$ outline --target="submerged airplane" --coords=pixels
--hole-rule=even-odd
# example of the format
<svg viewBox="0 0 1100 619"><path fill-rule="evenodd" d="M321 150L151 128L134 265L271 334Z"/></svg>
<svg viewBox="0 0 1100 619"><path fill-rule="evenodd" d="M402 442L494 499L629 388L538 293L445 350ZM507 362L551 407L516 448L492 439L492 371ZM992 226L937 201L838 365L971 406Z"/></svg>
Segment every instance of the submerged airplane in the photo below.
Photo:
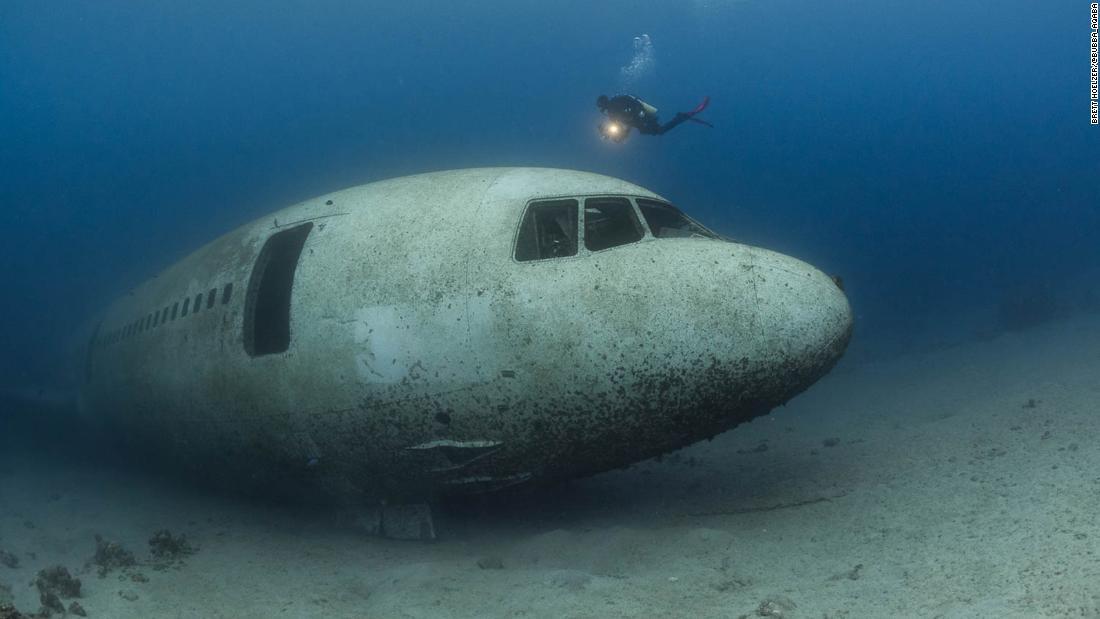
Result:
<svg viewBox="0 0 1100 619"><path fill-rule="evenodd" d="M585 172L530 168L451 170L377 182L310 199L244 226L198 249L108 307L89 342L80 410L132 444L201 473L271 488L313 488L367 505L417 505L445 495L491 491L514 485L572 478L623 466L705 439L765 413L807 388L833 366L848 344L853 319L846 297L832 279L806 263L771 251L728 241L697 223L657 194L625 181ZM399 537L432 537L435 532L422 521L409 533L381 507L373 530Z"/></svg>

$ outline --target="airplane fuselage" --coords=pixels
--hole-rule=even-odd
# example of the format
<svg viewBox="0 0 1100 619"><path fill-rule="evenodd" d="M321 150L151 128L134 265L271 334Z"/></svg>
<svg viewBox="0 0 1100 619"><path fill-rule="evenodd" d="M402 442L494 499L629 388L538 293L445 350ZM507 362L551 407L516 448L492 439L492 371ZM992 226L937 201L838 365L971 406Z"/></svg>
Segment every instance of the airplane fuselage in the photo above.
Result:
<svg viewBox="0 0 1100 619"><path fill-rule="evenodd" d="M198 249L110 306L95 332L88 357L81 407L129 440L190 468L266 486L313 485L342 496L407 501L585 475L632 463L717 434L782 404L828 371L846 348L852 316L844 295L825 274L793 258L719 238L678 218L662 197L624 181L587 173L548 169L502 168L433 173L367 184L311 199L246 225Z"/></svg>

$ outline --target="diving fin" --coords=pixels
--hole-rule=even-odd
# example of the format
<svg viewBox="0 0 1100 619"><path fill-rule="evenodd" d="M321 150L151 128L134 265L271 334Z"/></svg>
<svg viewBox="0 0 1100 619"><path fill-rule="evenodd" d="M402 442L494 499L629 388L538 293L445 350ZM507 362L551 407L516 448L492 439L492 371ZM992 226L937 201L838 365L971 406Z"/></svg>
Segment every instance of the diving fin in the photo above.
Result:
<svg viewBox="0 0 1100 619"><path fill-rule="evenodd" d="M710 97L706 96L698 106L692 111L688 113L683 113L685 120L687 120L713 128L712 124L706 121L699 119L693 117L696 115L706 109L710 101Z"/></svg>
<svg viewBox="0 0 1100 619"><path fill-rule="evenodd" d="M710 96L705 96L701 103L691 112L687 115L692 116L701 112L706 109L709 104L710 100Z"/></svg>

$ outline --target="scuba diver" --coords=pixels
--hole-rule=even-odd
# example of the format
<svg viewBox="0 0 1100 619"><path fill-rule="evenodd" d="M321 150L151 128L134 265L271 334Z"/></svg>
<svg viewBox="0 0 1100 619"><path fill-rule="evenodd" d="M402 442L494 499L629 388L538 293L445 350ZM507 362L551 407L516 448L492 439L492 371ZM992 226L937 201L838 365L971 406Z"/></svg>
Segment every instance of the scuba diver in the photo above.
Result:
<svg viewBox="0 0 1100 619"><path fill-rule="evenodd" d="M599 127L602 137L617 143L624 141L628 135L631 128L636 128L641 133L647 135L662 135L687 120L712 127L710 123L693 117L709 105L709 95L693 111L677 113L671 121L661 125L658 119L657 108L632 95L619 95L609 98L605 95L599 95L596 105L609 118Z"/></svg>

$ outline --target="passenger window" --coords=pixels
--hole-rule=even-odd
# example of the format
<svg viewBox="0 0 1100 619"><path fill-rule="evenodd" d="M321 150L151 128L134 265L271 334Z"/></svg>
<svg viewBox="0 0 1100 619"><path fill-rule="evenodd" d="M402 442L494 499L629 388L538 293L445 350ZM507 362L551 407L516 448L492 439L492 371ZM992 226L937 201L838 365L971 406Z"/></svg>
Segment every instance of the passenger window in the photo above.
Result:
<svg viewBox="0 0 1100 619"><path fill-rule="evenodd" d="M592 252L639 241L644 233L629 200L622 198L590 198L585 200L585 247Z"/></svg>
<svg viewBox="0 0 1100 619"><path fill-rule="evenodd" d="M222 293L222 305L228 304L232 295L233 285L232 283L227 283L224 287Z"/></svg>
<svg viewBox="0 0 1100 619"><path fill-rule="evenodd" d="M515 256L516 261L527 261L572 256L577 253L577 218L578 200L566 199L531 203L524 217L516 243Z"/></svg>
<svg viewBox="0 0 1100 619"><path fill-rule="evenodd" d="M698 237L716 239L720 237L689 218L679 210L669 204L647 199L637 199L638 206L655 238L685 238Z"/></svg>
<svg viewBox="0 0 1100 619"><path fill-rule="evenodd" d="M179 302L175 302L172 307L171 314L171 320L173 320L174 321L177 317L179 306Z"/></svg>
<svg viewBox="0 0 1100 619"><path fill-rule="evenodd" d="M200 293L196 295L194 302L192 306L192 313L198 313L202 306L203 293Z"/></svg>
<svg viewBox="0 0 1100 619"><path fill-rule="evenodd" d="M190 297L189 297L184 300L181 312L181 317L186 317L189 311Z"/></svg>
<svg viewBox="0 0 1100 619"><path fill-rule="evenodd" d="M206 308L211 309L214 305L216 300L216 296L217 290L212 288L207 294L207 303Z"/></svg>

